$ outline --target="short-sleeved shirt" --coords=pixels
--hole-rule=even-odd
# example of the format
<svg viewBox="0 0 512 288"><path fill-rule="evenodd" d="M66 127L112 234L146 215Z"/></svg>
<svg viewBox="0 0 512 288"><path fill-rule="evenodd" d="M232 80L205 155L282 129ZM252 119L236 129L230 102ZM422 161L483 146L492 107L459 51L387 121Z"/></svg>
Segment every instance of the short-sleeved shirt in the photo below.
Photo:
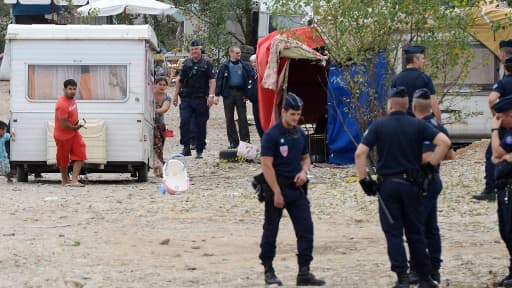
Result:
<svg viewBox="0 0 512 288"><path fill-rule="evenodd" d="M291 178L296 176L302 169L301 161L303 156L308 153L308 142L304 130L298 126L288 129L283 126L282 121L279 121L266 132L264 134L261 141L261 156L273 157L273 167L278 176L287 177Z"/></svg>
<svg viewBox="0 0 512 288"><path fill-rule="evenodd" d="M209 60L205 59L202 57L196 62L193 61L192 58L185 59L184 66L186 61L191 61L187 63L191 64L189 65L195 66L202 65L206 67L205 71L206 70L208 76L208 80L215 79L215 70L213 65ZM182 69L179 75L182 80L187 76L184 72L187 72Z"/></svg>
<svg viewBox="0 0 512 288"><path fill-rule="evenodd" d="M371 149L375 146L377 146L378 161L377 166L377 173L382 176L387 176L399 174L407 172L419 171L422 159L423 145L424 141L433 141L439 132L433 128L424 121L408 116L405 112L397 111L391 113L387 116L374 122L367 130L364 135L361 143Z"/></svg>
<svg viewBox="0 0 512 288"><path fill-rule="evenodd" d="M508 74L510 75L506 75L501 79L499 80L493 85L492 90L500 94L500 97L512 95L512 74Z"/></svg>
<svg viewBox="0 0 512 288"><path fill-rule="evenodd" d="M500 147L502 148L508 153L512 152L512 129L508 128L510 129L505 130L501 138L500 143Z"/></svg>
<svg viewBox="0 0 512 288"><path fill-rule="evenodd" d="M449 133L446 129L442 124L437 122L434 115L430 114L421 119L424 120L424 121L435 129L449 137ZM435 149L436 145L434 144L430 141L425 141L424 144L423 149L423 153L428 152L433 152Z"/></svg>
<svg viewBox="0 0 512 288"><path fill-rule="evenodd" d="M5 143L7 142L10 137L10 133L6 132L1 138L0 136L0 160L4 160L8 159L8 155L6 149Z"/></svg>
<svg viewBox="0 0 512 288"><path fill-rule="evenodd" d="M449 133L446 129L442 124L437 122L434 115L430 114L421 119L426 122L426 123L435 129L449 137ZM429 152L433 152L435 149L436 145L430 141L425 141L423 147L423 153ZM440 165L436 165L436 171L439 172L439 169Z"/></svg>
<svg viewBox="0 0 512 288"><path fill-rule="evenodd" d="M507 153L511 153L512 151L512 129L510 128L509 128L505 130L499 135L500 139L500 147ZM510 165L507 165L507 163L503 163L499 162L495 167L494 175L496 180L504 179L505 178L510 179L511 177L509 174ZM505 165L500 165L503 164Z"/></svg>
<svg viewBox="0 0 512 288"><path fill-rule="evenodd" d="M412 101L414 92L419 89L424 88L428 89L433 96L436 93L434 85L429 75L416 68L406 68L393 78L391 85L391 88L395 88L401 86L406 88L408 94L409 102L409 106L408 111L411 112L412 110Z"/></svg>
<svg viewBox="0 0 512 288"><path fill-rule="evenodd" d="M54 138L61 140L65 140L70 138L77 134L78 130L66 129L61 126L60 119L67 119L70 124L75 125L78 121L78 112L77 105L75 99L69 99L65 96L61 96L58 100L55 106L55 121Z"/></svg>
<svg viewBox="0 0 512 288"><path fill-rule="evenodd" d="M192 58L188 58L183 64L183 67L179 75L180 79L180 83L182 83L181 90L183 94L182 96L186 97L207 96L209 92L209 82L211 79L215 79L215 70L213 64L209 61L201 57L197 62L193 62Z"/></svg>
<svg viewBox="0 0 512 288"><path fill-rule="evenodd" d="M212 62L209 61L203 58L200 59L196 62L190 58L189 58L182 64L192 65L192 67L198 67L203 68L206 72L208 80L215 79L215 69L213 66ZM180 73L180 77L181 81L187 77L189 76L186 73L188 72L182 69L181 69Z"/></svg>
<svg viewBox="0 0 512 288"><path fill-rule="evenodd" d="M154 120L155 124L159 125L165 123L164 119L164 115L155 112L155 118ZM165 94L161 104L155 102L155 109L160 109L163 105L166 101L167 102L171 103L171 98L166 94Z"/></svg>

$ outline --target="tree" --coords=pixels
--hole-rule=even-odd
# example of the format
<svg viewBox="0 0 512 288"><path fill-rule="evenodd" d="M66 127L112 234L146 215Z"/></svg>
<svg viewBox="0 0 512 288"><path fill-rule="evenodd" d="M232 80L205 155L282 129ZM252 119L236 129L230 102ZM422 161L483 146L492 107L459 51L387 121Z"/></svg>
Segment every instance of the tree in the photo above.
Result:
<svg viewBox="0 0 512 288"><path fill-rule="evenodd" d="M145 15L143 16L144 23L149 24L154 30L159 40L167 50L169 50L178 47L178 39L176 38L176 34L181 24L175 21L173 17L169 16Z"/></svg>
<svg viewBox="0 0 512 288"><path fill-rule="evenodd" d="M442 100L447 93L464 79L468 72L470 63L472 59L471 40L467 30L472 20L464 15L463 10L453 5L448 5L446 0L371 0L363 1L341 0L281 0L270 5L276 14L289 15L311 15L313 20L325 42L331 58L335 64L343 68L344 85L352 94L345 106L347 111L359 122L361 135L366 129L368 124L382 114L385 106L379 99L375 81L370 73L366 73L365 69L373 67L378 60L377 53L383 53L389 65L387 81L391 80L394 69L401 65L401 48L413 43L427 46L426 56L427 64L425 68L437 84L438 99Z"/></svg>
<svg viewBox="0 0 512 288"><path fill-rule="evenodd" d="M184 12L185 16L198 20L195 29L193 37L201 40L212 60L217 63L228 53L226 48L234 44L255 47L257 43L257 37L255 27L257 27L257 21L253 21L252 13L254 10L255 1L251 0L220 0L214 1L192 0L171 0L172 4ZM185 39L187 42L192 39Z"/></svg>
<svg viewBox="0 0 512 288"><path fill-rule="evenodd" d="M3 52L3 48L5 45L5 36L7 31L7 27L12 21L10 10L10 5L6 4L2 2L0 2L0 46Z"/></svg>

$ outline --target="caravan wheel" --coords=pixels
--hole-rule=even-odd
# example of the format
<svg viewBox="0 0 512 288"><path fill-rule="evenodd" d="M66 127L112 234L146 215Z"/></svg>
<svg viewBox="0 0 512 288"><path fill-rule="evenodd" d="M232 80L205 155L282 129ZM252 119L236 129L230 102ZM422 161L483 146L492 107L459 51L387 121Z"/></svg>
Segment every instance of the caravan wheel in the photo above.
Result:
<svg viewBox="0 0 512 288"><path fill-rule="evenodd" d="M145 163L137 167L137 182L143 183L141 182L147 182L148 180L148 167Z"/></svg>
<svg viewBox="0 0 512 288"><path fill-rule="evenodd" d="M26 171L23 165L20 165L16 166L16 174L17 182L28 182L28 171Z"/></svg>

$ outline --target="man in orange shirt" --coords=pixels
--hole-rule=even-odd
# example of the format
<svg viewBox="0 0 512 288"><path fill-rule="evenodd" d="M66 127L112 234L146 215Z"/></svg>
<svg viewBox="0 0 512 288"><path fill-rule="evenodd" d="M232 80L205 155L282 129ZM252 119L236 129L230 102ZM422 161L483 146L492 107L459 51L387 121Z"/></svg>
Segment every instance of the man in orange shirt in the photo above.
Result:
<svg viewBox="0 0 512 288"><path fill-rule="evenodd" d="M64 82L64 95L59 98L55 107L55 122L54 137L57 149L56 160L61 173L61 177L62 185L78 187L84 186L77 181L82 166L86 158L86 146L78 130L83 126L79 124L77 105L74 98L77 91L77 83L74 79L69 79ZM70 159L74 161L72 177L71 182L68 177L68 168Z"/></svg>

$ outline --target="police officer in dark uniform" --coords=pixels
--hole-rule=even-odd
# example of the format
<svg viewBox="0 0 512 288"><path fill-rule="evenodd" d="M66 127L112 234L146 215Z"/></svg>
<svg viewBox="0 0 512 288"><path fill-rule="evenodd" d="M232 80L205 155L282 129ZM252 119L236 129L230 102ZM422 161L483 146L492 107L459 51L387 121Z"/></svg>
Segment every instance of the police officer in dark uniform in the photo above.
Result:
<svg viewBox="0 0 512 288"><path fill-rule="evenodd" d="M299 270L296 281L298 286L323 286L326 282L316 278L310 271L310 264L313 259L312 253L313 249L313 225L310 210L310 205L307 195L307 172L311 164L308 152L308 144L305 133L298 123L302 111L303 101L293 93L288 93L283 102L283 107L281 113L281 119L264 134L261 143L261 163L264 177L271 190L265 202L265 214L262 237L260 246L261 250L259 257L264 267L266 284L277 284L281 287L282 283L276 275L272 263L276 253L276 241L279 228L279 223L285 207L293 224L297 240Z"/></svg>
<svg viewBox="0 0 512 288"><path fill-rule="evenodd" d="M437 199L443 187L439 172L441 167L437 165L432 174L428 185L428 189L423 201L424 213L423 217L425 229L425 237L433 271L431 274L433 280L440 283L441 277L439 272L441 264L441 241L440 232L437 219ZM430 93L428 89L423 88L415 91L413 95L413 112L415 117L422 120L435 129L449 137L448 132L443 125L437 122L431 110ZM429 141L423 143L423 161L428 161L436 147ZM415 271L415 266L413 261L410 262L411 269L409 276L410 284L417 284L419 280L417 273ZM454 159L455 153L451 148L443 160L449 160Z"/></svg>
<svg viewBox="0 0 512 288"><path fill-rule="evenodd" d="M425 63L424 57L425 47L418 45L412 45L403 49L405 56L406 69L403 70L393 78L391 85L392 88L401 87L405 87L408 92L409 103L409 107L408 111L411 116L415 116L412 113L412 104L413 94L417 89L425 88L429 90L431 94L431 102L432 110L438 122L441 123L441 114L438 102L435 93L435 89L432 81L429 75L421 71Z"/></svg>
<svg viewBox="0 0 512 288"><path fill-rule="evenodd" d="M505 243L509 254L509 274L498 283L498 287L512 287L512 232L511 230L512 220L512 136L512 96L507 96L498 99L492 108L497 114L493 117L491 133L492 153L492 161L496 163L495 172L495 186L498 191L497 194L497 210L500 234L502 239ZM503 130L501 134L499 130Z"/></svg>
<svg viewBox="0 0 512 288"><path fill-rule="evenodd" d="M186 156L191 156L191 141L192 135L190 127L191 120L195 122L196 127L195 131L196 147L196 159L201 159L206 143L206 128L209 117L209 107L215 103L215 76L213 64L209 61L203 58L201 52L201 43L197 40L191 41L191 57L185 60L181 71L176 81L176 91L173 100L173 105L178 106L178 95L181 99L180 108L180 134L181 136L180 143L184 146L182 154Z"/></svg>
<svg viewBox="0 0 512 288"><path fill-rule="evenodd" d="M357 174L361 185L366 194L371 196L379 194L379 213L381 225L387 241L388 251L392 271L397 273L398 279L394 287L403 288L409 287L408 269L406 253L403 244L403 231L405 231L411 257L420 278L419 288L438 287L438 283L431 279L432 266L427 251L423 229L422 213L423 209L423 193L422 189L423 178L421 174L423 142L430 141L437 145L429 161L424 164L425 169L432 170L433 166L437 166L447 153L451 144L449 139L445 134L440 133L425 122L409 116L406 112L408 108L408 94L404 86L390 89L388 96L388 116L374 122L367 130L357 148L355 155ZM368 175L367 168L369 152L377 145L378 162L376 169L380 179L378 183Z"/></svg>
<svg viewBox="0 0 512 288"><path fill-rule="evenodd" d="M503 64L504 70L504 75L502 79L495 83L489 95L488 101L490 108L501 96L512 95L512 58L510 58L512 54L512 40L504 40L499 42L500 52L500 60ZM492 153L491 144L490 142L485 153L485 186L483 191L479 194L473 195L473 199L478 200L487 200L494 201L496 198L496 191L494 188L494 165L491 160ZM494 117L495 112L491 109L491 112Z"/></svg>

